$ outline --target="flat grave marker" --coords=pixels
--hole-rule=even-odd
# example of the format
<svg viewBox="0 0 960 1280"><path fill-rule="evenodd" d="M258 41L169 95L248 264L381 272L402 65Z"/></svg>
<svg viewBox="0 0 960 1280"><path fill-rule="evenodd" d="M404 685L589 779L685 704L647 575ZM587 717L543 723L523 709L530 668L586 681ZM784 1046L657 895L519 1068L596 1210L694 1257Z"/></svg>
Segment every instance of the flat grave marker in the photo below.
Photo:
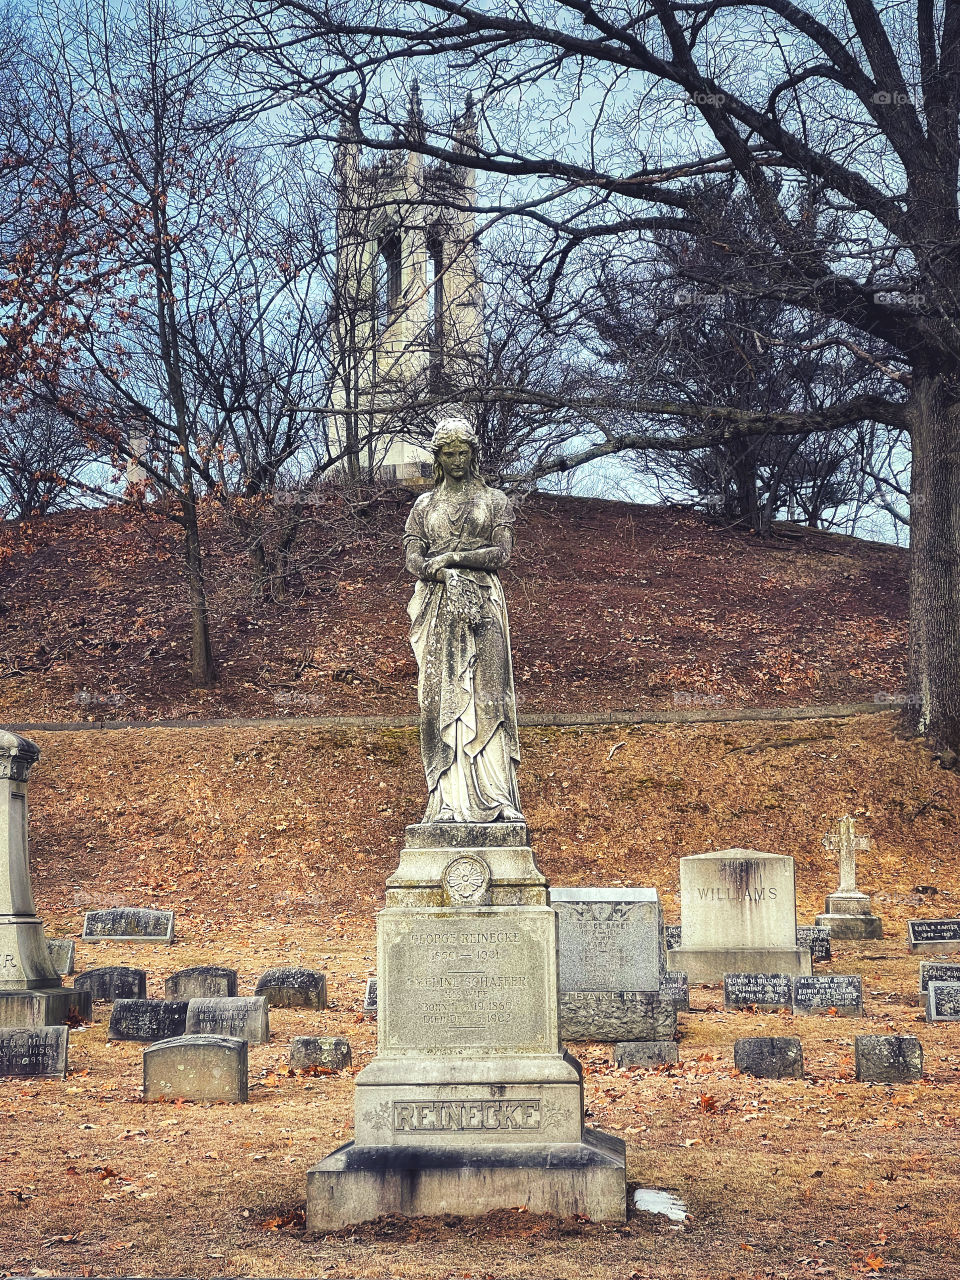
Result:
<svg viewBox="0 0 960 1280"><path fill-rule="evenodd" d="M856 1079L861 1082L874 1083L909 1083L921 1079L923 1070L923 1048L918 1038L911 1036L883 1035L866 1035L855 1037L854 1046Z"/></svg>
<svg viewBox="0 0 960 1280"><path fill-rule="evenodd" d="M302 1070L312 1067L320 1067L335 1071L341 1071L352 1063L352 1053L348 1040L343 1037L327 1037L297 1036L292 1039L290 1053L290 1068Z"/></svg>
<svg viewBox="0 0 960 1280"><path fill-rule="evenodd" d="M188 1002L147 999L121 999L114 1002L109 1025L108 1038L114 1040L155 1041L181 1036L185 1033Z"/></svg>
<svg viewBox="0 0 960 1280"><path fill-rule="evenodd" d="M665 943L667 950L672 950L679 946L681 942L681 925L665 925L664 929Z"/></svg>
<svg viewBox="0 0 960 1280"><path fill-rule="evenodd" d="M960 981L960 964L954 964L943 962L922 962L920 966L919 987L921 997L925 997L929 982L936 981L951 983ZM922 998L921 1003L925 1003Z"/></svg>
<svg viewBox="0 0 960 1280"><path fill-rule="evenodd" d="M793 980L790 974L731 973L724 975L724 1007L727 1011L754 1008L767 1011L792 1009Z"/></svg>
<svg viewBox="0 0 960 1280"><path fill-rule="evenodd" d="M833 1009L839 1017L863 1017L862 979L858 976L838 975L827 975L795 978L793 986L793 1013L798 1014L827 1014Z"/></svg>
<svg viewBox="0 0 960 1280"><path fill-rule="evenodd" d="M85 914L82 941L93 943L109 941L129 941L141 943L171 944L174 939L174 911L128 907L118 907L90 911Z"/></svg>
<svg viewBox="0 0 960 1280"><path fill-rule="evenodd" d="M0 1077L15 1078L43 1077L64 1079L67 1075L69 1034L68 1028L64 1026L47 1026L34 1028L0 1028Z"/></svg>
<svg viewBox="0 0 960 1280"><path fill-rule="evenodd" d="M215 1101L233 1103L248 1102L248 1044L244 1038L209 1035L186 1035L163 1040L152 1045L143 1052L143 1096L145 1102L181 1099L200 1102Z"/></svg>
<svg viewBox="0 0 960 1280"><path fill-rule="evenodd" d="M690 1012L689 993L689 985L686 974L680 971L667 971L662 975L660 991L663 996L672 1000L675 1008L679 1012Z"/></svg>
<svg viewBox="0 0 960 1280"><path fill-rule="evenodd" d="M929 1023L960 1021L960 983L930 981L927 988L926 1019Z"/></svg>
<svg viewBox="0 0 960 1280"><path fill-rule="evenodd" d="M960 951L960 918L933 920L909 920L907 928L907 939L908 947L911 952L947 952Z"/></svg>

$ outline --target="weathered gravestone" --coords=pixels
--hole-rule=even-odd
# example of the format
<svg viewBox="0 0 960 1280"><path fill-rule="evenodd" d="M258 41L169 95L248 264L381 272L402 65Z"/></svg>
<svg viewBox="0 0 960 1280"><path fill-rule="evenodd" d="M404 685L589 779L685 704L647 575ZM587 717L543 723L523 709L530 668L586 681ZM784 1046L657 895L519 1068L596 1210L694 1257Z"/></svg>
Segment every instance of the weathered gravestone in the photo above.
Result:
<svg viewBox="0 0 960 1280"><path fill-rule="evenodd" d="M882 921L872 913L870 897L858 889L856 874L856 852L870 849L872 843L868 837L856 835L854 818L848 815L840 819L837 832L826 835L823 839L824 848L839 853L839 888L825 899L825 913L816 917L816 925L828 927L832 937L843 939L882 939Z"/></svg>
<svg viewBox="0 0 960 1280"><path fill-rule="evenodd" d="M107 966L86 971L76 976L74 983L75 989L89 992L94 1001L112 1002L116 1000L141 1000L146 998L147 974L143 969L121 966Z"/></svg>
<svg viewBox="0 0 960 1280"><path fill-rule="evenodd" d="M960 951L960 919L953 918L934 920L908 920L908 949L912 952L926 952L931 953Z"/></svg>
<svg viewBox="0 0 960 1280"><path fill-rule="evenodd" d="M128 907L117 907L86 912L81 940L90 943L126 941L142 943L172 944L174 937L174 915L173 911Z"/></svg>
<svg viewBox="0 0 960 1280"><path fill-rule="evenodd" d="M732 973L724 975L724 1006L726 1010L755 1009L770 1011L792 1008L793 978L786 974Z"/></svg>
<svg viewBox="0 0 960 1280"><path fill-rule="evenodd" d="M676 1007L671 996L657 990L650 992L639 991L605 992L560 992L559 999L561 1034L565 1040L580 1041L650 1041L673 1040L677 1025Z"/></svg>
<svg viewBox="0 0 960 1280"><path fill-rule="evenodd" d="M665 925L664 930L665 944L666 950L673 950L681 944L682 927L679 925Z"/></svg>
<svg viewBox="0 0 960 1280"><path fill-rule="evenodd" d="M919 981L919 987L921 999L920 1003L924 1005L929 983L935 981L950 983L960 983L960 964L953 964L942 962L922 962L920 966Z"/></svg>
<svg viewBox="0 0 960 1280"><path fill-rule="evenodd" d="M73 939L61 939L47 938L47 945L51 959L56 970L61 977L68 976L74 974L75 956L75 943Z"/></svg>
<svg viewBox="0 0 960 1280"><path fill-rule="evenodd" d="M680 859L681 945L667 952L668 968L687 972L690 983L720 982L725 974L748 973L811 974L811 952L797 946L794 863L790 857L743 849L728 849L717 852L685 857Z"/></svg>
<svg viewBox="0 0 960 1280"><path fill-rule="evenodd" d="M68 1054L69 1032L65 1026L42 1026L31 1029L0 1027L0 1077L42 1077L65 1078L68 1070Z"/></svg>
<svg viewBox="0 0 960 1280"><path fill-rule="evenodd" d="M196 998L221 997L237 997L238 975L235 969L212 966L195 966L175 972L165 980L165 999L170 1000L188 1000Z"/></svg>
<svg viewBox="0 0 960 1280"><path fill-rule="evenodd" d="M65 987L55 990L0 992L0 1027L17 1028L35 1028L49 1025L72 1024L78 1019L84 1022L91 1022L93 1018L92 1001L89 993L72 988Z"/></svg>
<svg viewBox="0 0 960 1280"><path fill-rule="evenodd" d="M117 999L113 1005L107 1038L114 1040L153 1041L162 1040L185 1035L188 1002L151 999Z"/></svg>
<svg viewBox="0 0 960 1280"><path fill-rule="evenodd" d="M684 972L667 970L664 974L661 981L660 994L672 1001L676 1010L680 1012L690 1012L689 993L689 985L687 976Z"/></svg>
<svg viewBox="0 0 960 1280"><path fill-rule="evenodd" d="M746 1037L736 1040L734 1047L735 1068L745 1074L761 1078L802 1078L804 1069L801 1041L794 1037Z"/></svg>
<svg viewBox="0 0 960 1280"><path fill-rule="evenodd" d="M225 997L190 999L188 1006L185 1031L189 1035L214 1035L241 1038L252 1044L267 1043L270 1035L269 1025L268 1002L263 996L229 998Z"/></svg>
<svg viewBox="0 0 960 1280"><path fill-rule="evenodd" d="M521 1203L531 1211L623 1220L626 1211L624 1149L620 1141L584 1128L581 1068L559 1042L557 978L557 914L547 903L546 882L535 866L523 823L440 823L409 826L399 868L387 882L387 907L378 915L378 1056L356 1076L355 1140L308 1172L307 1231L327 1231L384 1214L481 1213ZM672 1019L672 1003L662 1001Z"/></svg>
<svg viewBox="0 0 960 1280"><path fill-rule="evenodd" d="M39 757L39 748L30 740L3 730L0 734L0 1026L21 1027L67 1022L73 997L64 994L60 975L52 960L41 920L37 915L32 893L29 848L27 788L30 770Z"/></svg>
<svg viewBox="0 0 960 1280"><path fill-rule="evenodd" d="M143 1057L143 1094L145 1102L182 1099L189 1101L243 1103L248 1102L248 1044L244 1038L210 1035L187 1035L160 1041L145 1049Z"/></svg>
<svg viewBox="0 0 960 1280"><path fill-rule="evenodd" d="M375 1020L377 1016L377 979L374 975L367 978L364 1000L363 1011L363 1018L368 1019Z"/></svg>
<svg viewBox="0 0 960 1280"><path fill-rule="evenodd" d="M679 1051L676 1042L671 1040L659 1040L655 1041L626 1041L616 1043L614 1047L614 1059L617 1067L655 1067L674 1064L679 1061Z"/></svg>
<svg viewBox="0 0 960 1280"><path fill-rule="evenodd" d="M960 1021L960 983L954 983L938 981L930 981L927 988L926 1019L930 1023Z"/></svg>
<svg viewBox="0 0 960 1280"><path fill-rule="evenodd" d="M829 962L832 957L830 928L823 926L797 926L797 945L810 951L812 962Z"/></svg>
<svg viewBox="0 0 960 1280"><path fill-rule="evenodd" d="M621 1040L670 1038L633 1033L622 1025L636 1006L647 1011L651 1002L632 998L658 992L665 966L662 913L655 888L581 888L558 887L549 889L548 900L558 917L558 981L560 996L560 1035L563 1040ZM649 1020L649 1011L640 1015Z"/></svg>
<svg viewBox="0 0 960 1280"><path fill-rule="evenodd" d="M302 1007L321 1010L327 1007L326 978L324 973L302 968L275 968L266 971L257 982L255 989L256 995L265 997L271 1007Z"/></svg>
<svg viewBox="0 0 960 1280"><path fill-rule="evenodd" d="M916 1037L889 1035L855 1036L855 1072L857 1081L875 1083L908 1083L921 1079L923 1070L923 1052L921 1043Z"/></svg>
<svg viewBox="0 0 960 1280"><path fill-rule="evenodd" d="M321 1037L300 1036L292 1038L290 1054L290 1068L301 1070L313 1067L320 1067L335 1071L341 1071L352 1063L352 1055L349 1043L344 1037Z"/></svg>
<svg viewBox="0 0 960 1280"><path fill-rule="evenodd" d="M862 979L858 976L832 975L797 977L793 985L793 1010L795 1014L834 1014L845 1017L863 1017Z"/></svg>

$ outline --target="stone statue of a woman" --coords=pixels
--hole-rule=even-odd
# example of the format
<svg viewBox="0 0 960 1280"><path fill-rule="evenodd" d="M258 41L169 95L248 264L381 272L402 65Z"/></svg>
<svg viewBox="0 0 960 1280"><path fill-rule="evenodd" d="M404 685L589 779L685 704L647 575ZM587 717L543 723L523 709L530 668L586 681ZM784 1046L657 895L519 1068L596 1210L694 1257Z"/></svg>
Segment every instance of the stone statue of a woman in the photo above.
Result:
<svg viewBox="0 0 960 1280"><path fill-rule="evenodd" d="M408 609L411 619L410 640L419 665L421 749L429 792L424 822L523 822L516 782L519 746L507 610L498 571L508 562L512 548L513 507L505 494L486 485L478 470L479 438L465 419L451 419L441 423L432 438L435 487L417 499L407 521L404 537L407 570L419 578Z"/></svg>

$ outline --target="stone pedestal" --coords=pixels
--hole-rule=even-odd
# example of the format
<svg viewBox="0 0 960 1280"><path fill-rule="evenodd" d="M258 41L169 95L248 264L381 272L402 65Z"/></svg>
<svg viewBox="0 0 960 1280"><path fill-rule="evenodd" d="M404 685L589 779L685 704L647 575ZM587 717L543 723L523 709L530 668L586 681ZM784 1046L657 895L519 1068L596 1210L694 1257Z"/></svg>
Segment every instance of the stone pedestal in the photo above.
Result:
<svg viewBox="0 0 960 1280"><path fill-rule="evenodd" d="M883 935L881 919L873 914L869 895L856 891L839 891L825 898L825 913L816 916L816 925L828 928L833 939L880 939Z"/></svg>
<svg viewBox="0 0 960 1280"><path fill-rule="evenodd" d="M387 1213L480 1215L494 1208L526 1206L532 1211L623 1221L626 1213L625 1152L622 1140L584 1130L580 1063L560 1048L558 1023L557 918L547 902L547 885L534 863L523 824L442 824L409 826L399 868L387 881L387 906L378 916L378 1057L356 1077L355 1139L313 1168L308 1174L307 1230L329 1231Z"/></svg>
<svg viewBox="0 0 960 1280"><path fill-rule="evenodd" d="M690 983L720 982L726 974L749 973L811 975L811 951L797 946L794 862L791 857L744 849L729 849L680 859L681 943L667 953L668 969L686 972Z"/></svg>
<svg viewBox="0 0 960 1280"><path fill-rule="evenodd" d="M51 957L41 920L37 917L32 892L29 860L27 786L30 769L39 757L39 748L28 739L5 731L0 733L0 1005L12 1020L7 1025L34 1026L66 1021L70 999L64 997L61 978Z"/></svg>

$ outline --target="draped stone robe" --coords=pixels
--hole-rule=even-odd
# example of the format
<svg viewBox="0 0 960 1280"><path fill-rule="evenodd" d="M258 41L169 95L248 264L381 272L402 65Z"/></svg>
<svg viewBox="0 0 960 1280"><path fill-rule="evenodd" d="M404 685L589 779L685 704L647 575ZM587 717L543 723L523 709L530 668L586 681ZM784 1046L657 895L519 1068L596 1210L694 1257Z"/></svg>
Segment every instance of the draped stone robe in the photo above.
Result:
<svg viewBox="0 0 960 1280"><path fill-rule="evenodd" d="M458 568L459 584L419 580L407 610L411 619L410 641L418 662L421 750L429 792L424 822L435 821L444 808L459 822L496 822L506 809L520 810L515 771L520 757L507 608L497 571ZM410 514L404 534L405 549L415 543L425 559L448 552L477 550L492 546L499 532L513 524L512 504L503 492L475 483L462 503L444 498L442 486L418 497ZM472 606L465 611L461 603L465 596Z"/></svg>

